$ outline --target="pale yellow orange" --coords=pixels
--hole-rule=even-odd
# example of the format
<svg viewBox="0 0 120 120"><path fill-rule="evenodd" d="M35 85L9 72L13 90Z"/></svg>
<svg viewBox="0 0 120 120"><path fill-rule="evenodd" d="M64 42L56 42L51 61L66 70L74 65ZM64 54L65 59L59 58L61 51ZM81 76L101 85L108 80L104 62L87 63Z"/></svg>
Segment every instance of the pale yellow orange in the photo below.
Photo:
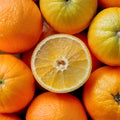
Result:
<svg viewBox="0 0 120 120"><path fill-rule="evenodd" d="M82 31L89 26L90 23L92 19L96 12L97 8L97 0L39 0L40 4L40 9L45 20L57 31L61 33L66 33L73 34L78 33Z"/></svg>
<svg viewBox="0 0 120 120"><path fill-rule="evenodd" d="M92 52L99 60L105 64L113 66L120 66L120 8L118 7L114 7L110 8L107 8L99 12L95 17L91 23L91 24L88 31L88 43L90 48Z"/></svg>

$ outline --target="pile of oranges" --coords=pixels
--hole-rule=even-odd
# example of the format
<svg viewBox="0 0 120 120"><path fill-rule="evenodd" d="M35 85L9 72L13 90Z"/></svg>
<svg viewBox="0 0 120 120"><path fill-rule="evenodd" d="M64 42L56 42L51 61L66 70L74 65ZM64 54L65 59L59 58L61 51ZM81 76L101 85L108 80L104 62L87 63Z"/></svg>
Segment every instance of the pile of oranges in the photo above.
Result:
<svg viewBox="0 0 120 120"><path fill-rule="evenodd" d="M119 109L120 101L120 0L113 0L65 0L63 1L59 0L1 0L0 3L0 120L114 120L120 120L120 107Z"/></svg>

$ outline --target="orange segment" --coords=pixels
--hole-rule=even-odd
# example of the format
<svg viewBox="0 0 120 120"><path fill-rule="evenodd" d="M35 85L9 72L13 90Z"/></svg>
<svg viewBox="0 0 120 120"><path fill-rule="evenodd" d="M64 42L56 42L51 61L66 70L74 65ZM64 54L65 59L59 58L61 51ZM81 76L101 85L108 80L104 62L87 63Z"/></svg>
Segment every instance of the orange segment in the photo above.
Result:
<svg viewBox="0 0 120 120"><path fill-rule="evenodd" d="M39 84L46 89L50 91L57 92L69 92L74 90L78 88L83 85L88 78L91 71L91 57L89 52L85 44L78 38L71 35L65 34L56 34L48 37L38 44L33 53L31 61L31 67L34 75Z"/></svg>

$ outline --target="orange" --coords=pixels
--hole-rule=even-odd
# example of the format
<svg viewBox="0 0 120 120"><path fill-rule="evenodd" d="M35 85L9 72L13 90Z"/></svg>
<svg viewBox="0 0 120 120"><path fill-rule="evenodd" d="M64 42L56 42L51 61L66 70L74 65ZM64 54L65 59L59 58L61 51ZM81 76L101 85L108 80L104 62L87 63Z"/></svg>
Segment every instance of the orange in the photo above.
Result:
<svg viewBox="0 0 120 120"><path fill-rule="evenodd" d="M34 76L36 80L40 85L41 86L46 89L53 92L64 93L73 91L77 89L83 85L87 80L91 72L92 65L91 61L91 57L88 49L84 42L78 38L72 35L66 34L56 34L48 37L47 37L39 43L38 44L34 50L31 59L31 68Z"/></svg>
<svg viewBox="0 0 120 120"><path fill-rule="evenodd" d="M91 55L92 61L92 72L98 68L102 66L102 64L94 55L91 51L88 44L87 33L83 32L82 32L78 34L75 34L75 36L79 38L85 43L89 50Z"/></svg>
<svg viewBox="0 0 120 120"><path fill-rule="evenodd" d="M34 78L31 71L27 65L21 60L16 57L12 55L6 54L0 54L0 113L8 113L19 112L17 111L21 110L27 106L32 99L34 95L35 89L35 83Z"/></svg>
<svg viewBox="0 0 120 120"><path fill-rule="evenodd" d="M21 120L18 116L11 114L0 114L0 120Z"/></svg>
<svg viewBox="0 0 120 120"><path fill-rule="evenodd" d="M84 87L83 98L84 103L86 108L88 112L92 118L94 120L119 120L120 118L120 105L119 107L120 101L120 67L115 67L106 66L102 67L93 72L89 78L89 79L86 83Z"/></svg>
<svg viewBox="0 0 120 120"><path fill-rule="evenodd" d="M120 0L98 0L98 5L102 8L115 7L120 7Z"/></svg>
<svg viewBox="0 0 120 120"><path fill-rule="evenodd" d="M87 117L84 109L82 104L79 99L72 95L67 93L68 94L61 94L49 92L44 92L36 97L32 102L28 108L26 115L26 120L87 120Z"/></svg>
<svg viewBox="0 0 120 120"><path fill-rule="evenodd" d="M44 38L53 34L58 33L54 30L52 30L54 29L50 26L44 21L43 22L43 26L42 33L39 39L39 42L43 40ZM22 54L22 59L30 68L30 63L32 54L35 47L31 48L30 50L23 53Z"/></svg>
<svg viewBox="0 0 120 120"><path fill-rule="evenodd" d="M57 31L61 33L75 34L80 32L87 28L89 25L92 19L96 12L97 8L97 0L39 0L40 8L42 14L45 20Z"/></svg>
<svg viewBox="0 0 120 120"><path fill-rule="evenodd" d="M120 37L120 8L118 7L110 7L112 8L107 8L101 11L96 15L91 23L91 24L88 31L88 43L90 48L92 52L102 63L113 66L120 66L120 49L119 51L120 45L119 41Z"/></svg>
<svg viewBox="0 0 120 120"><path fill-rule="evenodd" d="M40 11L36 4L31 0L3 0L1 1L0 2L0 50L5 52L14 53L18 53L23 52L30 49L31 48L38 42L42 29L42 19Z"/></svg>

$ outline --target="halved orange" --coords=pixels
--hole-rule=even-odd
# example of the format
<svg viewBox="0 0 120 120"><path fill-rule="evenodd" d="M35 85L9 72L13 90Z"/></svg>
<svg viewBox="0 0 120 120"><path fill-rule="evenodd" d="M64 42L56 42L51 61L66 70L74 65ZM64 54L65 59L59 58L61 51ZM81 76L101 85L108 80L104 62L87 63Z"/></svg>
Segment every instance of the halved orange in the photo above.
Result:
<svg viewBox="0 0 120 120"><path fill-rule="evenodd" d="M84 43L78 38L74 36L67 34L55 34L48 37L47 37L39 43L38 44L33 52L31 59L31 68L34 76L38 83L44 88L50 91L58 93L64 93L73 91L77 89L83 85L87 80L91 72L91 68L92 64L91 61L91 57L88 49Z"/></svg>

